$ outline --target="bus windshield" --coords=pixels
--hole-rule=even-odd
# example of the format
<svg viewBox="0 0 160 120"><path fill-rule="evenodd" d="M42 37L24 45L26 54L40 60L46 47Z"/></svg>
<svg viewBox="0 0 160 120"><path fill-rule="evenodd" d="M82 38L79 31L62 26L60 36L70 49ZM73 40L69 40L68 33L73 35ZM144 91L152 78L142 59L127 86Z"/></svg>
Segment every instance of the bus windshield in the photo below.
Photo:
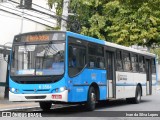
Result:
<svg viewBox="0 0 160 120"><path fill-rule="evenodd" d="M34 75L38 76L49 75L60 75L64 74L64 55L65 43L63 42L58 42L58 43L49 41L51 42L44 44L33 44L31 45L27 44L19 45L14 45L13 47L13 51L11 64L11 76L30 76Z"/></svg>

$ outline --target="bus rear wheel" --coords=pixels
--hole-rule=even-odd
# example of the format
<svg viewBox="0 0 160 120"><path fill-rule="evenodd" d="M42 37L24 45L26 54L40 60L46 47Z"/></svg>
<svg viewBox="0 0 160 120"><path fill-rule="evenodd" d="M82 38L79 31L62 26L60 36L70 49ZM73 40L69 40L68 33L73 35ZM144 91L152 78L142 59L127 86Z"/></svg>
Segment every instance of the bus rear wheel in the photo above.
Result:
<svg viewBox="0 0 160 120"><path fill-rule="evenodd" d="M86 105L87 110L89 111L93 111L95 109L96 103L96 93L94 87L91 86L89 89L87 100Z"/></svg>
<svg viewBox="0 0 160 120"><path fill-rule="evenodd" d="M39 102L40 108L45 111L48 110L50 110L52 103L50 102Z"/></svg>
<svg viewBox="0 0 160 120"><path fill-rule="evenodd" d="M134 98L126 98L127 103L130 103L137 104L141 102L141 87L139 85L136 87L136 91L135 96Z"/></svg>
<svg viewBox="0 0 160 120"><path fill-rule="evenodd" d="M136 89L135 98L133 98L133 103L137 104L141 102L141 89L139 85L138 85Z"/></svg>

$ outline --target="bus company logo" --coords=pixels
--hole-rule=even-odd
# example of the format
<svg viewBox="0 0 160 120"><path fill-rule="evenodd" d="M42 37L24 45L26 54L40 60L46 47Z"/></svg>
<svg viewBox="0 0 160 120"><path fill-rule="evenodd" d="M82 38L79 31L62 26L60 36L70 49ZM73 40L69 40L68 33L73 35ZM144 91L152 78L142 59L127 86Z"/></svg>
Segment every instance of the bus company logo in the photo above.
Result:
<svg viewBox="0 0 160 120"><path fill-rule="evenodd" d="M12 116L11 112L2 112L2 117L12 117Z"/></svg>
<svg viewBox="0 0 160 120"><path fill-rule="evenodd" d="M123 80L127 80L127 75L120 75L119 73L118 77L118 81Z"/></svg>
<svg viewBox="0 0 160 120"><path fill-rule="evenodd" d="M94 73L92 74L91 75L92 80L96 80L96 74Z"/></svg>

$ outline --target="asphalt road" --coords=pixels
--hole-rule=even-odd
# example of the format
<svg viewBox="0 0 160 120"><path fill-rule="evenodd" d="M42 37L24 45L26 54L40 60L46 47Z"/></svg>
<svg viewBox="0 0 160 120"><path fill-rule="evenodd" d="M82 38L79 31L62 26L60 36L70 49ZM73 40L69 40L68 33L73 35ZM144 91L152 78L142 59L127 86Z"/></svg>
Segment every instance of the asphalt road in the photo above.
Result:
<svg viewBox="0 0 160 120"><path fill-rule="evenodd" d="M160 118L160 90L159 93L155 95L142 97L142 100L140 104L130 104L128 103L124 100L120 100L105 102L104 101L97 104L94 112L90 112L86 111L84 107L79 105L73 106L64 106L66 107L60 106L59 105L57 109L54 105L50 111L43 111L39 108L26 109L20 110L16 110L8 111L14 113L18 113L30 115L34 113L43 117L49 117L46 119L52 119L52 117L57 117L56 120L71 119L75 119L76 116L76 120L80 119L80 120L86 117L87 117L87 120L102 119L106 120L106 117L108 117L107 120L128 120L126 119L135 120L147 120L145 119L152 120L150 119L159 120ZM158 117L152 117L150 116L155 116L158 115ZM135 117L135 115L137 115L140 117ZM34 118L32 119L37 120L37 118ZM44 119L42 118L38 118L39 119ZM17 118L12 118L15 119Z"/></svg>

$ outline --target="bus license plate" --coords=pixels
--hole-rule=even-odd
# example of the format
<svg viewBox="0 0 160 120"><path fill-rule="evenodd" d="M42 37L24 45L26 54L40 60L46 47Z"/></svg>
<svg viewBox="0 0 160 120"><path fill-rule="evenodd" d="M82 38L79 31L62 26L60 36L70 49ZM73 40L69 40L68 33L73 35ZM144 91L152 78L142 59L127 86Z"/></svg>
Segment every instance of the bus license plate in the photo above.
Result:
<svg viewBox="0 0 160 120"><path fill-rule="evenodd" d="M55 99L62 99L62 95L52 95L52 98Z"/></svg>

